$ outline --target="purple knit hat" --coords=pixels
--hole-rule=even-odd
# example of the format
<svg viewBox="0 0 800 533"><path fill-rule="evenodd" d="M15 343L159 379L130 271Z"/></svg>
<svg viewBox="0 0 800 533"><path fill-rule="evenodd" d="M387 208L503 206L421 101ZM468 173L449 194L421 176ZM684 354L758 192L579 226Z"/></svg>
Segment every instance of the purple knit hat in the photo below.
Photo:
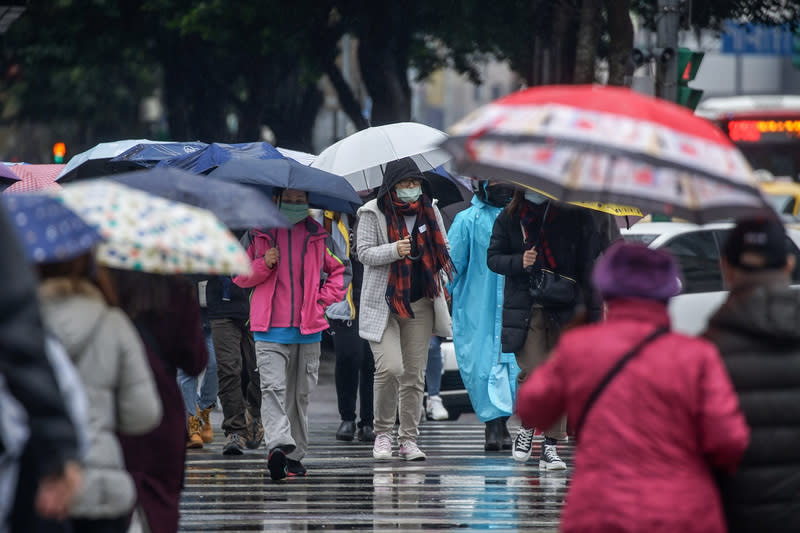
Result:
<svg viewBox="0 0 800 533"><path fill-rule="evenodd" d="M651 249L643 245L618 241L609 247L597 262L593 272L593 281L596 288L604 299L608 300L616 298L641 298L664 301L680 293L682 286L680 269L672 255L664 251Z"/></svg>

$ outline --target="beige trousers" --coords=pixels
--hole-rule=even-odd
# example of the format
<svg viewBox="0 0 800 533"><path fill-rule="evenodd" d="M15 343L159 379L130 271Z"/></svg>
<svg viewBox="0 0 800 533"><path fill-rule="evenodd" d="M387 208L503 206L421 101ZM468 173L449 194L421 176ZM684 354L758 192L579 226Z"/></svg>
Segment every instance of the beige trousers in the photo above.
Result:
<svg viewBox="0 0 800 533"><path fill-rule="evenodd" d="M428 348L433 328L433 303L431 299L423 298L410 304L415 318L401 318L394 313L390 314L381 342L370 342L375 361L374 388L374 432L391 432L394 426L399 407L399 421L398 440L401 442L407 440L416 441L419 434L418 428L424 392L424 375L427 363Z"/></svg>
<svg viewBox="0 0 800 533"><path fill-rule="evenodd" d="M523 382L535 369L549 358L551 351L557 343L559 332L547 318L542 307L532 307L526 339L520 352L515 353L517 363L521 370L517 378L519 383ZM559 440L566 438L566 417L562 416L551 428L544 432L544 436Z"/></svg>

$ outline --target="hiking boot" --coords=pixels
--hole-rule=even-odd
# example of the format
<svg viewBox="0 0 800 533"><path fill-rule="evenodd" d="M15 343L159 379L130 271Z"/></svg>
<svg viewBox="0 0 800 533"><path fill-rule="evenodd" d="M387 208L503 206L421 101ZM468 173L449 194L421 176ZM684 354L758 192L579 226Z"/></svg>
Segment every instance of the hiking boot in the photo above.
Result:
<svg viewBox="0 0 800 533"><path fill-rule="evenodd" d="M203 440L200 433L202 422L198 417L189 414L188 423L188 440L186 446L189 449L198 449L203 448Z"/></svg>
<svg viewBox="0 0 800 533"><path fill-rule="evenodd" d="M345 441L353 441L356 431L356 425L355 421L349 420L343 420L340 425L337 431L335 436L336 440Z"/></svg>
<svg viewBox="0 0 800 533"><path fill-rule="evenodd" d="M399 456L404 459L408 461L421 461L426 459L425 453L420 450L415 441L407 440L402 442L399 449Z"/></svg>
<svg viewBox="0 0 800 533"><path fill-rule="evenodd" d="M201 420L202 426L200 429L200 436L204 443L211 443L213 440L213 429L210 420L210 413L214 406L213 404L205 409L200 409L198 405L196 412L197 417Z"/></svg>
<svg viewBox="0 0 800 533"><path fill-rule="evenodd" d="M518 433L514 441L512 451L512 455L515 460L521 462L525 462L530 459L532 452L533 429L530 429L520 426Z"/></svg>
<svg viewBox="0 0 800 533"><path fill-rule="evenodd" d="M438 421L447 420L449 417L449 413L443 405L441 397L437 395L435 396L428 396L426 412L428 419Z"/></svg>
<svg viewBox="0 0 800 533"><path fill-rule="evenodd" d="M357 437L359 441L364 442L374 442L376 437L374 430L372 425L365 424L360 428L358 430Z"/></svg>
<svg viewBox="0 0 800 533"><path fill-rule="evenodd" d="M303 464L299 460L287 459L287 467L286 469L288 477L302 477L307 475L307 470Z"/></svg>
<svg viewBox="0 0 800 533"><path fill-rule="evenodd" d="M273 481L277 481L287 477L287 469L288 461L285 453L279 446L270 450L267 460L267 466L270 473L270 476Z"/></svg>
<svg viewBox="0 0 800 533"><path fill-rule="evenodd" d="M253 417L246 409L245 414L245 418L247 430L247 436L245 444L248 449L258 449L263 440L264 430L260 416L257 418Z"/></svg>
<svg viewBox="0 0 800 533"><path fill-rule="evenodd" d="M244 440L242 436L236 433L230 433L227 437L227 439L222 452L223 455L242 455L244 446Z"/></svg>
<svg viewBox="0 0 800 533"><path fill-rule="evenodd" d="M545 470L566 470L566 464L560 458L557 453L556 446L555 444L548 444L543 442L542 445L539 463L539 468Z"/></svg>
<svg viewBox="0 0 800 533"><path fill-rule="evenodd" d="M380 432L376 434L373 450L373 458L381 460L387 460L392 458L392 438L390 434L386 432Z"/></svg>

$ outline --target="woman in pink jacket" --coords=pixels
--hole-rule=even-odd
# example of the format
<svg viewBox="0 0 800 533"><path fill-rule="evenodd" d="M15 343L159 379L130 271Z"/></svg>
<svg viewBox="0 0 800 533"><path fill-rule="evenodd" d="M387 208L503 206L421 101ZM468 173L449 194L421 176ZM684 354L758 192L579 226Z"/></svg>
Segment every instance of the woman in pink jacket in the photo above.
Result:
<svg viewBox="0 0 800 533"><path fill-rule="evenodd" d="M531 375L518 391L517 412L526 427L548 427L565 412L578 431L574 474L563 511L561 529L567 532L725 532L726 526L713 474L715 470L733 471L747 445L749 432L727 373L715 348L708 342L669 331L667 300L681 291L678 266L668 253L620 242L612 246L598 262L592 280L608 304L606 322L573 329L562 336L551 358ZM601 390L597 387L625 355L631 355Z"/></svg>
<svg viewBox="0 0 800 533"><path fill-rule="evenodd" d="M262 396L261 413L268 453L267 464L272 480L278 480L290 476L305 476L306 470L301 462L308 447L307 409L310 394L318 379L321 334L328 326L324 313L327 306L342 299L345 293L344 266L329 250L326 244L327 234L322 226L309 217L306 192L288 189L274 197L281 211L293 225L289 229L250 230L248 251L253 274L234 277L234 283L245 288L254 288L250 308L250 323L254 336ZM241 438L233 434L228 438Z"/></svg>

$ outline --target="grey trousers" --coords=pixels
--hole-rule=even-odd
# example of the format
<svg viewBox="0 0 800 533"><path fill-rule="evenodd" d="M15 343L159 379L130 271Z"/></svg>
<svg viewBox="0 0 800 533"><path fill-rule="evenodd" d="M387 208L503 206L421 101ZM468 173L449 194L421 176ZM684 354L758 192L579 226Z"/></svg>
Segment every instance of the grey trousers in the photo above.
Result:
<svg viewBox="0 0 800 533"><path fill-rule="evenodd" d="M433 303L431 299L423 298L410 304L415 318L401 318L395 314L390 314L381 342L370 342L375 361L374 388L374 432L391 432L399 409L399 421L398 440L402 442L406 440L416 441L424 392L424 376L427 363L428 349L433 328Z"/></svg>
<svg viewBox="0 0 800 533"><path fill-rule="evenodd" d="M264 429L267 451L279 446L286 451L289 458L300 461L305 455L308 447L308 408L310 394L317 384L320 360L320 343L296 344L289 345L256 341L256 354L261 386L261 416Z"/></svg>
<svg viewBox="0 0 800 533"><path fill-rule="evenodd" d="M526 339L520 352L515 353L517 363L521 370L518 376L518 382L522 383L535 369L549 358L551 351L558 342L558 331L547 318L542 308L534 307L531 311ZM553 426L544 432L544 436L558 440L566 439L566 416L562 416Z"/></svg>

